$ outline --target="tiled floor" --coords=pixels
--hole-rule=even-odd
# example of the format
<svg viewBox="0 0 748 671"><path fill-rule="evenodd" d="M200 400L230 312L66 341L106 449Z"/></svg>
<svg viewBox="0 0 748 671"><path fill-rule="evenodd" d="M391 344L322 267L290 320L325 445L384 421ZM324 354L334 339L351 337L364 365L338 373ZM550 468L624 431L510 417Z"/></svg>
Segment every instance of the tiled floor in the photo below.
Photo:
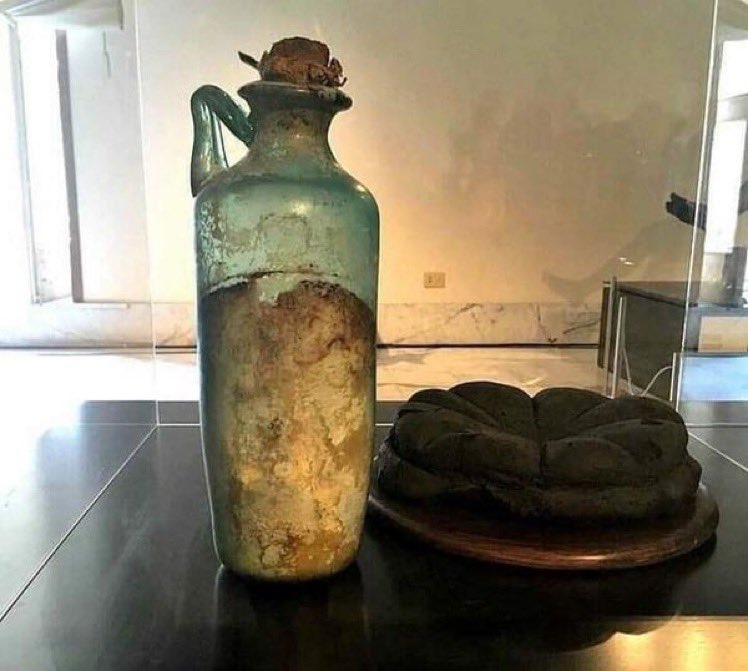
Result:
<svg viewBox="0 0 748 671"><path fill-rule="evenodd" d="M20 401L47 408L48 412L64 412L66 401L151 399L170 400L197 400L199 391L195 352L191 351L159 351L155 358L150 351L109 350L105 351L60 351L0 350L0 407L13 407ZM377 391L379 400L402 400L424 387L448 387L462 381L488 379L520 387L531 394L549 386L571 386L605 391L605 373L596 366L597 349L593 348L531 347L439 347L433 348L391 348L378 350ZM696 357L686 359L683 366L682 401L748 401L748 357Z"/></svg>
<svg viewBox="0 0 748 671"><path fill-rule="evenodd" d="M377 378L378 398L382 400L400 400L406 398L419 389L426 387L448 387L467 380L491 380L520 387L531 394L549 386L575 386L603 391L605 374L596 366L597 349L565 348L513 348L422 348L404 349L398 348L379 350Z"/></svg>
<svg viewBox="0 0 748 671"><path fill-rule="evenodd" d="M13 385L0 385L0 404L21 398L47 401L104 399L115 400L158 398L162 400L193 400L198 398L198 379L194 352L159 352L154 362L151 352L72 352L54 351L40 352L0 351L0 377L15 380ZM420 388L435 386L447 387L465 380L488 379L518 386L532 393L549 386L565 385L602 389L605 375L595 365L596 350L569 348L395 348L378 350L378 396L380 400L401 400Z"/></svg>

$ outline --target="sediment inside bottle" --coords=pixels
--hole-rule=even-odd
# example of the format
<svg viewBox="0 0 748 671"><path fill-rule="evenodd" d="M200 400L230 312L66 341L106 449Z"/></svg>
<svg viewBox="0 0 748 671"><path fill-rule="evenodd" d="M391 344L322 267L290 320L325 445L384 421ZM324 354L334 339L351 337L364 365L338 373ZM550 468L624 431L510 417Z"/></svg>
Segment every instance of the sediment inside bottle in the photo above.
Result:
<svg viewBox="0 0 748 671"><path fill-rule="evenodd" d="M267 578L298 579L332 573L348 563L355 554L363 521L373 442L375 335L373 311L354 294L336 284L320 281L301 281L272 301L261 300L261 277L247 277L246 281L209 293L200 300L200 342L203 438L210 485L216 543L223 562L237 571Z"/></svg>

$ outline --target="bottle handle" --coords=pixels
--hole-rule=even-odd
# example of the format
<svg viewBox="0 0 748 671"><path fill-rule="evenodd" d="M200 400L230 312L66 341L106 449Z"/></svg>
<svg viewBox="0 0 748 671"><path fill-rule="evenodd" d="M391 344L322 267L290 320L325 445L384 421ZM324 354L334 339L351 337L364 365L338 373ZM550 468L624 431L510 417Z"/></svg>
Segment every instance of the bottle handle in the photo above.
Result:
<svg viewBox="0 0 748 671"><path fill-rule="evenodd" d="M254 126L251 120L251 113L247 114L225 91L215 85L204 85L195 91L191 98L191 108L193 123L193 142L191 164L191 185L192 195L196 196L206 183L215 176L228 168L221 128L221 121L232 134L249 147L254 137Z"/></svg>

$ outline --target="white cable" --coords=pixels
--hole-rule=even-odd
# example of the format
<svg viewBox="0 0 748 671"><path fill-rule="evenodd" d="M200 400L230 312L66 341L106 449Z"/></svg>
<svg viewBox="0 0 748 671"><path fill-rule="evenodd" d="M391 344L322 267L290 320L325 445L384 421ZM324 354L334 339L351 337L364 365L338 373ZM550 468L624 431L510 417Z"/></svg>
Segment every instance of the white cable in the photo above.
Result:
<svg viewBox="0 0 748 671"><path fill-rule="evenodd" d="M632 377L625 344L625 339L621 349L623 361L626 373L626 381L629 394L633 395L635 394L632 383ZM662 368L656 372L639 396L646 396L649 392L659 377L665 372L672 369L673 365L669 365Z"/></svg>
<svg viewBox="0 0 748 671"><path fill-rule="evenodd" d="M667 371L672 369L673 367L671 364L662 368L658 371L655 374L643 391L638 396L644 396L648 394L654 384L661 374Z"/></svg>
<svg viewBox="0 0 748 671"><path fill-rule="evenodd" d="M673 365L668 365L657 371L646 386L642 392L637 395L642 396L646 396L650 391L659 377L665 372L672 369ZM626 381L630 395L634 395L633 385L632 384L630 367L625 346L622 349L622 356L626 372Z"/></svg>

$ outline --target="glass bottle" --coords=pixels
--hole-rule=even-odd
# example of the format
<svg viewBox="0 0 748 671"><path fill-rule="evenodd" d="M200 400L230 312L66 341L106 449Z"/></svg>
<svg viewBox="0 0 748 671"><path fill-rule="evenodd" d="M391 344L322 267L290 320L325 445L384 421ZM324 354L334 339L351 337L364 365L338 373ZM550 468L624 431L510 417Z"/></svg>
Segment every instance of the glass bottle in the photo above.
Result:
<svg viewBox="0 0 748 671"><path fill-rule="evenodd" d="M193 94L192 108L195 130L192 165L192 184L195 209L202 436L216 550L222 563L237 573L263 579L290 581L326 576L341 570L354 559L362 532L374 438L376 307L379 235L378 208L369 191L339 166L328 144L328 129L334 114L351 106L351 99L336 87L277 81L255 81L238 91L251 107L249 116L218 87L204 86ZM249 146L247 155L227 168L219 120Z"/></svg>

